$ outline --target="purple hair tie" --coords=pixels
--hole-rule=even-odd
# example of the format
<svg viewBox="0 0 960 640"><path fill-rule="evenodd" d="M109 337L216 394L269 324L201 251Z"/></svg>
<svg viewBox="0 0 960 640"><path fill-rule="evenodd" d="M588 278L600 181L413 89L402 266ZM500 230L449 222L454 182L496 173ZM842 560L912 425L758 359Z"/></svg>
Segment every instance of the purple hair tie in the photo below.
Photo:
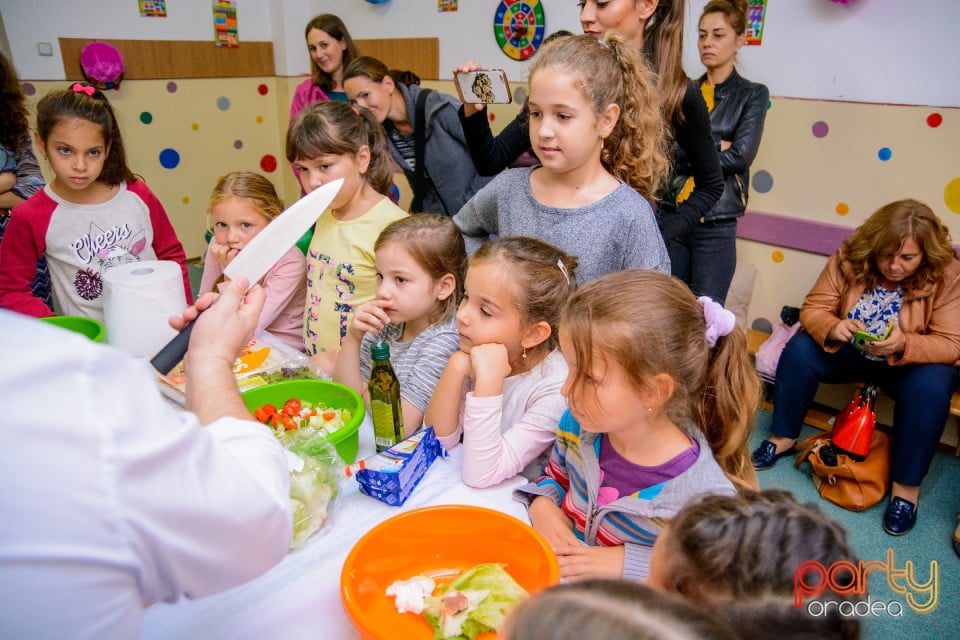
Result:
<svg viewBox="0 0 960 640"><path fill-rule="evenodd" d="M705 333L706 341L711 348L715 347L718 338L729 335L736 325L736 316L730 311L726 309L720 304L716 302L708 296L702 296L697 299L703 308L706 327Z"/></svg>

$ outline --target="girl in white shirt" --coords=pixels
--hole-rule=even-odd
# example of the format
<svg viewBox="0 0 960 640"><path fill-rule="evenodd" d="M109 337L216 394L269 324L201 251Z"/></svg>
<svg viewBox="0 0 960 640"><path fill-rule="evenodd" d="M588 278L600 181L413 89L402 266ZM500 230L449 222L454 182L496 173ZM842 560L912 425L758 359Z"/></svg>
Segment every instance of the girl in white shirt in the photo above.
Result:
<svg viewBox="0 0 960 640"><path fill-rule="evenodd" d="M465 484L480 488L494 485L527 469L529 474L539 474L539 457L554 443L558 421L566 406L560 391L568 369L557 349L557 325L561 308L575 288L577 259L542 241L525 237L510 237L484 243L471 258L465 280L464 295L456 316L461 350L451 356L427 408L423 424L433 427L443 447L449 450L463 440L463 475Z"/></svg>

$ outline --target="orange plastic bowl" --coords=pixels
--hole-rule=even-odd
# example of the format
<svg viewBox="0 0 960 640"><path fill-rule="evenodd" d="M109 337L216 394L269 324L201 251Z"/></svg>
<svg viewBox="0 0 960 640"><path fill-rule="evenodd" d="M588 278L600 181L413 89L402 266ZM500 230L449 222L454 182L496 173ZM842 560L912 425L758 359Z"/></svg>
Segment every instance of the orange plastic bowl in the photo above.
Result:
<svg viewBox="0 0 960 640"><path fill-rule="evenodd" d="M530 593L559 582L559 569L556 557L545 539L527 524L505 513L481 507L451 505L415 509L390 518L373 528L357 542L345 560L341 575L341 598L349 618L365 640L396 638L432 640L434 631L422 616L414 613L397 614L393 598L386 595L385 590L392 582L421 574L434 578L439 586L450 582L463 572L481 563L501 563L509 574Z"/></svg>

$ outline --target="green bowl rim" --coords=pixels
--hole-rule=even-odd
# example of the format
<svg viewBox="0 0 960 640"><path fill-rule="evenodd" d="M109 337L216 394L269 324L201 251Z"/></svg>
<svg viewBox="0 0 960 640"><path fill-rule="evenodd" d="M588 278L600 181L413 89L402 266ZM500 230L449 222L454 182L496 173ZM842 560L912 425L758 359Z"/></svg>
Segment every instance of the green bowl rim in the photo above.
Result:
<svg viewBox="0 0 960 640"><path fill-rule="evenodd" d="M249 410L253 412L246 400L257 392L263 392L268 388L274 391L280 390L284 387L305 384L322 383L322 386L330 385L346 392L354 401L358 409L347 423L325 438L334 445L344 441L359 431L360 426L365 418L365 407L362 397L352 388L344 384L329 380L315 379L293 379L278 381L244 390L241 394L244 398Z"/></svg>

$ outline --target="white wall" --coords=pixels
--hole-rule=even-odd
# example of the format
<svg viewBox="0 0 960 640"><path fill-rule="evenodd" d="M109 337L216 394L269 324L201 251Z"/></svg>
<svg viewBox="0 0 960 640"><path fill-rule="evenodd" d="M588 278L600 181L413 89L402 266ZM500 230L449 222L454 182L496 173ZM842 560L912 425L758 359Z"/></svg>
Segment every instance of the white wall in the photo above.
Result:
<svg viewBox="0 0 960 640"><path fill-rule="evenodd" d="M767 84L774 96L960 107L960 85L954 78L960 57L960 41L955 32L960 20L960 3L956 0L856 0L845 6L826 0L769 0L762 46L744 48L739 55L743 74ZM460 0L459 12L438 13L436 0L393 0L380 6L359 0L237 0L239 37L243 40L273 41L277 75L294 76L309 72L309 62L303 42L303 26L313 15L329 11L342 17L355 38L439 36L440 40L440 74L445 78L454 66L470 58L491 67L503 67L513 81L524 81L527 63L513 61L500 51L493 35L493 19L498 0ZM19 75L28 80L63 80L63 67L57 44L57 37L200 40L213 38L210 0L167 0L168 19L141 18L134 0L0 0L0 13ZM561 28L580 32L575 0L541 0L546 16L547 33ZM685 63L692 77L702 73L696 53L696 22L705 0L689 0L687 9ZM55 56L38 57L35 43L53 43Z"/></svg>

